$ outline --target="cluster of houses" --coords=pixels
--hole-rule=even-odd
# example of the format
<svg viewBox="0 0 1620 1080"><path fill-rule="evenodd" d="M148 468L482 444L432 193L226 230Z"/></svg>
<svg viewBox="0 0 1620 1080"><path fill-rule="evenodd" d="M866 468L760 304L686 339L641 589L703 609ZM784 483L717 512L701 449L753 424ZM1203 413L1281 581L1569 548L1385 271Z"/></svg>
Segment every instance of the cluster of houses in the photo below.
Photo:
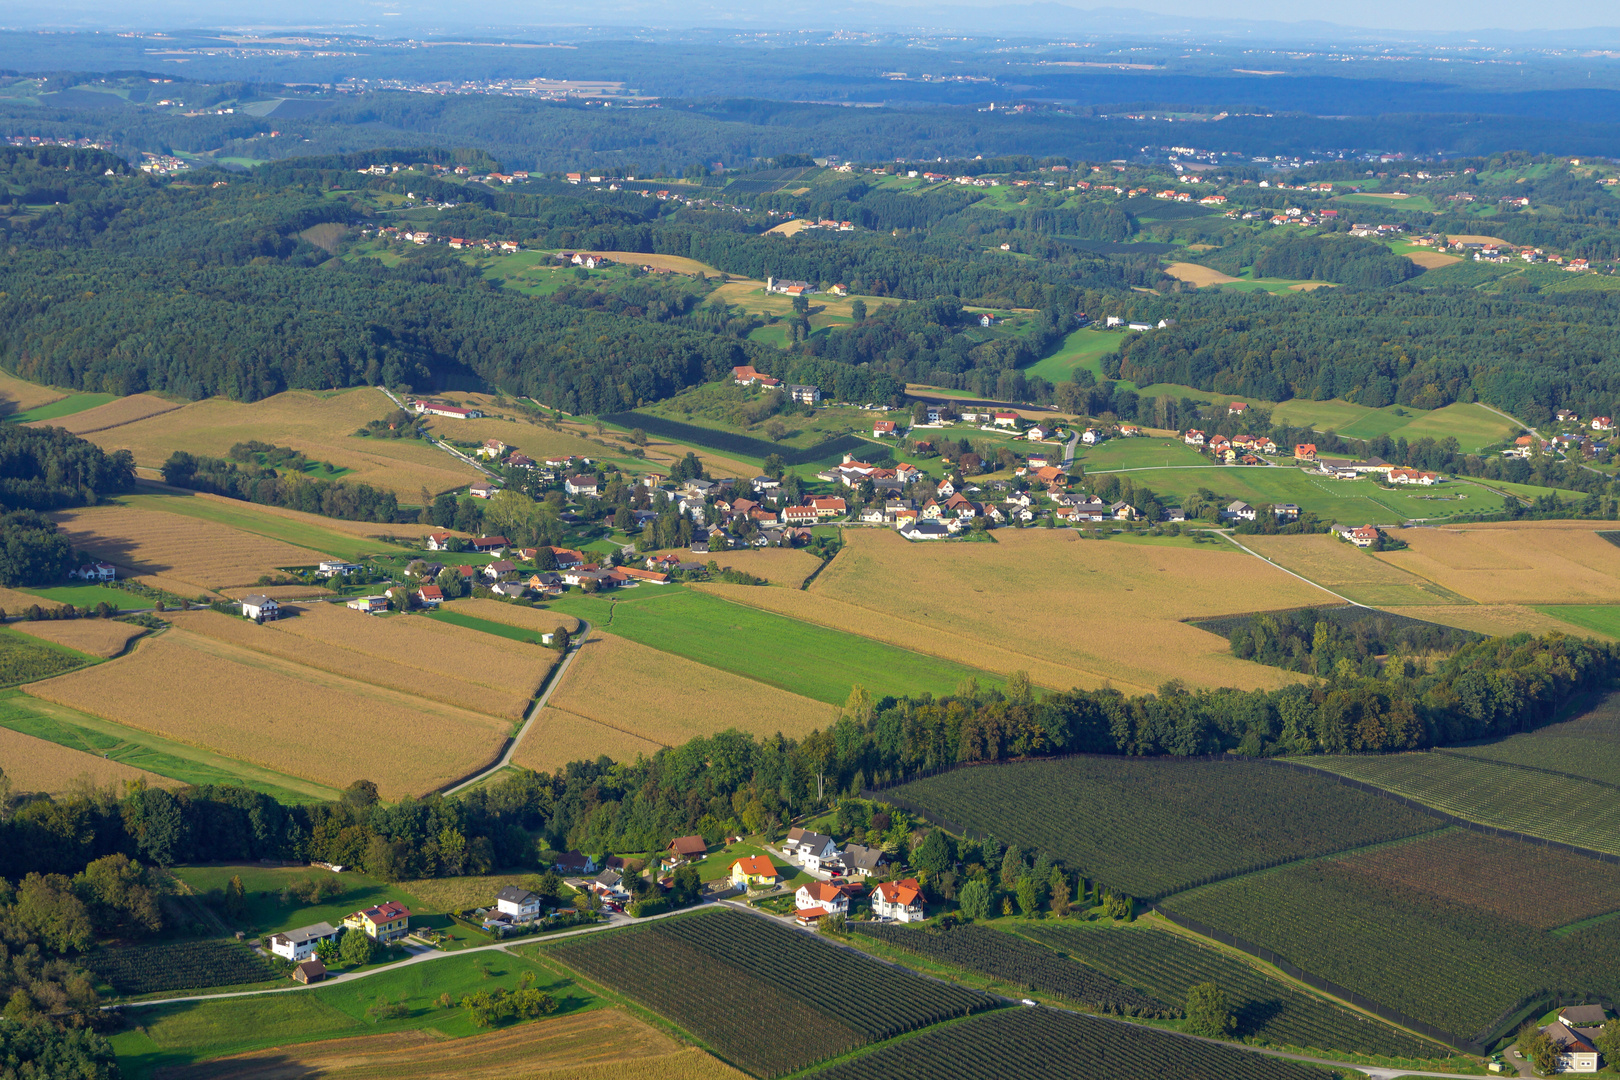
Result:
<svg viewBox="0 0 1620 1080"><path fill-rule="evenodd" d="M1587 428L1596 433L1603 434L1614 430L1613 418L1606 416L1593 416L1587 424L1583 425L1578 415L1569 410L1559 410L1556 415L1560 424L1573 425L1577 430L1561 432L1542 440L1528 434L1517 437L1513 445L1503 451L1504 457L1529 458L1536 452L1561 454L1567 457L1575 453L1584 458L1592 458L1609 451L1610 441L1595 439L1585 433Z"/></svg>
<svg viewBox="0 0 1620 1080"><path fill-rule="evenodd" d="M492 253L511 254L520 251L520 245L513 241L485 239L472 239L463 237L439 235L426 230L385 226L375 230L375 235L381 240L413 243L421 247L430 244L443 244L455 250L481 250ZM372 236L372 229L362 229L362 236Z"/></svg>
<svg viewBox="0 0 1620 1080"><path fill-rule="evenodd" d="M419 415L430 415L458 419L479 419L485 414L477 408L455 406L450 404L423 399L408 401L408 406Z"/></svg>
<svg viewBox="0 0 1620 1080"><path fill-rule="evenodd" d="M1189 429L1181 435L1185 444L1196 448L1224 464L1256 465L1262 463L1262 456L1275 456L1278 452L1278 447L1269 437L1244 434L1229 438L1219 434L1208 436L1201 429ZM1234 402L1228 407L1230 415L1241 415L1248 408L1245 403Z"/></svg>
<svg viewBox="0 0 1620 1080"><path fill-rule="evenodd" d="M733 367L733 383L742 386L756 386L766 389L783 388L783 383L779 380L755 369L750 365ZM819 386L804 384L787 384L785 389L792 403L812 406L822 404L822 394Z"/></svg>
<svg viewBox="0 0 1620 1080"><path fill-rule="evenodd" d="M341 928L335 928L325 921L270 935L264 939L264 945L273 954L295 963L292 978L304 984L323 980L328 972L316 953L324 942L336 943L343 931L361 932L384 946L409 935L410 912L406 906L396 901L387 901L381 904L355 912L345 917Z"/></svg>

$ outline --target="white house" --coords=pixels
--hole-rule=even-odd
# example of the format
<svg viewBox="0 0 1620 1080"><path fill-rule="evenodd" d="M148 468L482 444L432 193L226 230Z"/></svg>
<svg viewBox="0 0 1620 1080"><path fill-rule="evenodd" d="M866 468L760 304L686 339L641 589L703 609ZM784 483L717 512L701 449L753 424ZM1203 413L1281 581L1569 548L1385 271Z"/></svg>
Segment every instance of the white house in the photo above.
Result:
<svg viewBox="0 0 1620 1080"><path fill-rule="evenodd" d="M443 551L448 549L453 538L451 533L447 531L436 531L428 535L426 539L427 549L433 551Z"/></svg>
<svg viewBox="0 0 1620 1080"><path fill-rule="evenodd" d="M92 581L110 581L116 579L116 567L112 564L98 561L83 565L71 572L70 577Z"/></svg>
<svg viewBox="0 0 1620 1080"><path fill-rule="evenodd" d="M815 872L820 870L822 862L833 860L837 853L836 845L830 837L811 831L796 827L791 830L783 844L784 853L799 862L809 870Z"/></svg>
<svg viewBox="0 0 1620 1080"><path fill-rule="evenodd" d="M387 610L387 597L380 595L374 595L354 599L347 602L346 607L369 614Z"/></svg>
<svg viewBox="0 0 1620 1080"><path fill-rule="evenodd" d="M798 912L803 913L816 909L825 914L847 914L849 903L848 898L841 887L826 882L816 881L800 886L795 895L795 907Z"/></svg>
<svg viewBox="0 0 1620 1080"><path fill-rule="evenodd" d="M336 941L340 932L325 921L288 931L272 935L265 939L270 951L276 955L295 962L301 962L310 958L322 941Z"/></svg>
<svg viewBox="0 0 1620 1080"><path fill-rule="evenodd" d="M1230 520L1252 521L1256 520L1257 512L1253 506L1242 501L1234 501L1227 506L1221 515Z"/></svg>
<svg viewBox="0 0 1620 1080"><path fill-rule="evenodd" d="M318 572L320 576L325 577L342 576L363 569L358 565L336 560L327 560L319 563Z"/></svg>
<svg viewBox="0 0 1620 1080"><path fill-rule="evenodd" d="M624 883L623 874L618 870L609 868L601 871L590 883L590 889L603 899L614 902L622 902L628 899L630 894Z"/></svg>
<svg viewBox="0 0 1620 1080"><path fill-rule="evenodd" d="M868 878L880 871L887 863L887 854L880 848L873 848L851 843L847 845L841 855L841 860L847 874Z"/></svg>
<svg viewBox="0 0 1620 1080"><path fill-rule="evenodd" d="M1541 1028L1557 1047L1555 1073L1597 1073L1601 1055L1592 1041L1601 1027L1576 1028L1560 1020Z"/></svg>
<svg viewBox="0 0 1620 1080"><path fill-rule="evenodd" d="M596 495L598 491L598 483L595 476L580 475L567 478L564 485L566 492L571 495Z"/></svg>
<svg viewBox="0 0 1620 1080"><path fill-rule="evenodd" d="M259 594L245 596L241 601L242 614L246 618L260 622L277 620L279 612L279 604L272 598Z"/></svg>
<svg viewBox="0 0 1620 1080"><path fill-rule="evenodd" d="M1082 444L1090 445L1094 445L1104 440L1101 432L1088 427L1081 437Z"/></svg>
<svg viewBox="0 0 1620 1080"><path fill-rule="evenodd" d="M937 521L931 520L910 522L899 530L900 535L909 540L934 540L947 538L951 533L949 528Z"/></svg>
<svg viewBox="0 0 1620 1080"><path fill-rule="evenodd" d="M919 884L915 879L908 878L897 882L883 882L873 889L871 896L871 904L874 917L904 922L921 921L926 918L924 902Z"/></svg>

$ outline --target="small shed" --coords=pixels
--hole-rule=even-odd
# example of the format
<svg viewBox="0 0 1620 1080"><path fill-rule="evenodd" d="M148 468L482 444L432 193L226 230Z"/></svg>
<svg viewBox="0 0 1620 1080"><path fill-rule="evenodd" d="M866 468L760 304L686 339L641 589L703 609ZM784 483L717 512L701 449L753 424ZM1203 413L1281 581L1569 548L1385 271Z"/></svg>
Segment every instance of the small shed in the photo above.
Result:
<svg viewBox="0 0 1620 1080"><path fill-rule="evenodd" d="M316 983L325 979L327 971L320 959L310 959L296 965L292 974L292 980L304 984Z"/></svg>

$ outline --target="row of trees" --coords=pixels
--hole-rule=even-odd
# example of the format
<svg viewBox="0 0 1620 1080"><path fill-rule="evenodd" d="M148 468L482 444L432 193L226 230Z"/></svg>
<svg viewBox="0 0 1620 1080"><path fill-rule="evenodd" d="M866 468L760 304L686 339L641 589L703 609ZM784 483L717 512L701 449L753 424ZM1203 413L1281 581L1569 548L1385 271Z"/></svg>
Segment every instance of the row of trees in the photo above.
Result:
<svg viewBox="0 0 1620 1080"><path fill-rule="evenodd" d="M348 520L386 522L398 520L399 508L396 494L359 483L313 479L304 476L301 470L291 469L284 475L275 469L175 451L161 469L165 483L232 498Z"/></svg>

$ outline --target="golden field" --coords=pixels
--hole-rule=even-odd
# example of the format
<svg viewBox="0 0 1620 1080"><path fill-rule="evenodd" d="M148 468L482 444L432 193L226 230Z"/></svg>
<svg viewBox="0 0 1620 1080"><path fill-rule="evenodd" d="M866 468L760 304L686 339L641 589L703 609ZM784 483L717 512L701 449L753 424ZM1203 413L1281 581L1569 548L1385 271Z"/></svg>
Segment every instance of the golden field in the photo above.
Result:
<svg viewBox="0 0 1620 1080"><path fill-rule="evenodd" d="M132 640L147 632L144 627L105 619L82 618L71 620L56 620L12 623L11 629L98 657L109 658L120 654Z"/></svg>
<svg viewBox="0 0 1620 1080"><path fill-rule="evenodd" d="M510 720L520 719L558 656L554 651L419 617L396 615L385 619L355 611L341 605L325 603L283 608L283 618L261 625L210 610L173 615L175 625L204 636L337 675Z"/></svg>
<svg viewBox="0 0 1620 1080"><path fill-rule="evenodd" d="M643 449L647 463L668 469L675 461L683 460L688 451L696 454L712 477L730 476L745 479L758 475L759 467L707 448L679 443L660 437L649 435L647 444ZM628 432L607 429L601 438L614 447L616 452L628 456L633 448ZM561 424L564 430L576 432L583 437L588 433L594 437L594 428L564 420Z"/></svg>
<svg viewBox="0 0 1620 1080"><path fill-rule="evenodd" d="M1429 529L1404 529L1399 536L1409 544L1409 550L1381 553L1376 558L1481 603L1538 604L1609 604L1620 595L1620 548L1595 535L1614 526L1599 522L1551 521L1484 523Z"/></svg>
<svg viewBox="0 0 1620 1080"><path fill-rule="evenodd" d="M80 436L86 435L177 410L183 408L181 404L148 394L139 394L121 398L87 410L56 419L31 422L28 427L58 427Z"/></svg>
<svg viewBox="0 0 1620 1080"><path fill-rule="evenodd" d="M1232 283L1241 279L1229 276L1210 267L1194 263L1178 262L1169 264L1165 270L1168 275L1182 281L1190 283L1198 287Z"/></svg>
<svg viewBox="0 0 1620 1080"><path fill-rule="evenodd" d="M136 494L117 497L116 503L143 509L156 509L184 516L207 517L211 507L217 507L226 514L239 516L254 527L242 526L244 531L274 534L279 527L275 519L281 519L344 535L379 539L387 537L420 538L439 529L435 525L410 522L382 523L341 519L280 507L227 498L223 496L165 485L159 482L139 481ZM193 501L197 512L186 506Z"/></svg>
<svg viewBox="0 0 1620 1080"><path fill-rule="evenodd" d="M1436 269L1463 261L1461 257L1430 250L1409 252L1404 256L1417 265L1426 269Z"/></svg>
<svg viewBox="0 0 1620 1080"><path fill-rule="evenodd" d="M386 799L424 794L493 761L511 725L507 721L338 676L174 627L161 636L140 643L131 655L26 687L30 694L125 726L157 734L255 764L341 789L360 777L375 781Z"/></svg>
<svg viewBox="0 0 1620 1080"><path fill-rule="evenodd" d="M237 530L218 523L136 507L114 505L63 511L52 515L75 548L112 563L129 575L155 575L206 590L249 584L283 566L316 564L328 557L318 552Z"/></svg>
<svg viewBox="0 0 1620 1080"><path fill-rule="evenodd" d="M673 554L682 560L704 563L714 561L724 568L730 568L764 578L773 584L795 589L820 565L821 560L807 551L793 548L765 548L757 549L728 550L707 555L695 554L686 549L675 549L657 554Z"/></svg>
<svg viewBox="0 0 1620 1080"><path fill-rule="evenodd" d="M518 745L513 757L513 764L543 772L555 772L573 761L594 760L603 755L619 762L633 762L639 757L650 757L665 747L660 743L607 726L583 716L566 712L548 704L541 712ZM565 678L574 678L571 671Z"/></svg>
<svg viewBox="0 0 1620 1080"><path fill-rule="evenodd" d="M130 448L140 466L160 467L176 449L222 458L234 443L253 440L292 447L312 459L352 470L344 479L394 491L404 502L419 503L422 486L434 494L464 486L479 476L476 471L448 454L416 439L357 438L353 433L372 420L381 419L397 408L382 391L367 386L336 393L289 391L250 404L212 397L168 412L89 433L90 440L108 450Z"/></svg>
<svg viewBox="0 0 1620 1080"><path fill-rule="evenodd" d="M574 616L541 608L529 607L486 598L465 598L447 602L443 606L444 610L541 633L550 633L560 624L571 634L578 629L579 621Z"/></svg>
<svg viewBox="0 0 1620 1080"><path fill-rule="evenodd" d="M12 784L14 792L33 792L62 793L85 783L98 788L143 779L151 786L178 786L176 781L96 755L0 727L0 770Z"/></svg>
<svg viewBox="0 0 1620 1080"><path fill-rule="evenodd" d="M615 1007L519 1024L487 1034L449 1040L429 1030L358 1036L278 1047L182 1067L169 1067L156 1074L164 1080L380 1080L409 1077L413 1080L600 1080L604 1076L619 1080L747 1080L747 1076L694 1047L689 1047ZM184 1041L165 1034L161 1022L150 1030L155 1041L183 1046ZM163 1021L178 1028L175 1017Z"/></svg>
<svg viewBox="0 0 1620 1080"><path fill-rule="evenodd" d="M0 587L0 609L13 614L21 613L36 605L49 609L61 606L60 604L38 596L16 590Z"/></svg>
<svg viewBox="0 0 1620 1080"><path fill-rule="evenodd" d="M1234 549L1086 541L1069 530L1002 530L993 544L910 544L890 530L849 530L843 550L807 591L704 586L730 599L1001 673L1024 669L1038 685L1059 689L1113 685L1128 692L1146 692L1173 678L1195 685L1270 688L1297 681L1296 675L1232 658L1225 640L1185 624L1186 620L1257 609L1299 606L1331 600L1321 591Z"/></svg>
<svg viewBox="0 0 1620 1080"><path fill-rule="evenodd" d="M1401 606L1398 614L1496 637L1526 632L1536 635L1552 633L1588 635L1596 632L1576 629L1567 623L1526 606L1507 604L1462 604L1431 606Z"/></svg>
<svg viewBox="0 0 1620 1080"><path fill-rule="evenodd" d="M22 380L4 371L0 371L0 416L23 412L65 397L71 391L63 391Z"/></svg>
<svg viewBox="0 0 1620 1080"><path fill-rule="evenodd" d="M1237 542L1279 565L1355 602L1375 607L1467 603L1466 599L1449 590L1388 563L1368 551L1326 534L1282 536L1239 536ZM1272 609L1288 606L1268 603L1255 605L1256 609ZM1414 530L1403 530L1400 535L1404 539Z"/></svg>
<svg viewBox="0 0 1620 1080"><path fill-rule="evenodd" d="M796 738L836 720L838 711L829 705L593 629L548 702L550 706L647 741L670 747L729 728L738 728L764 738L779 733Z"/></svg>
<svg viewBox="0 0 1620 1080"><path fill-rule="evenodd" d="M291 584L268 586L244 586L220 590L222 595L234 599L239 599L247 595L262 595L279 600L292 600L304 598L319 598L333 595L332 590L319 585Z"/></svg>

